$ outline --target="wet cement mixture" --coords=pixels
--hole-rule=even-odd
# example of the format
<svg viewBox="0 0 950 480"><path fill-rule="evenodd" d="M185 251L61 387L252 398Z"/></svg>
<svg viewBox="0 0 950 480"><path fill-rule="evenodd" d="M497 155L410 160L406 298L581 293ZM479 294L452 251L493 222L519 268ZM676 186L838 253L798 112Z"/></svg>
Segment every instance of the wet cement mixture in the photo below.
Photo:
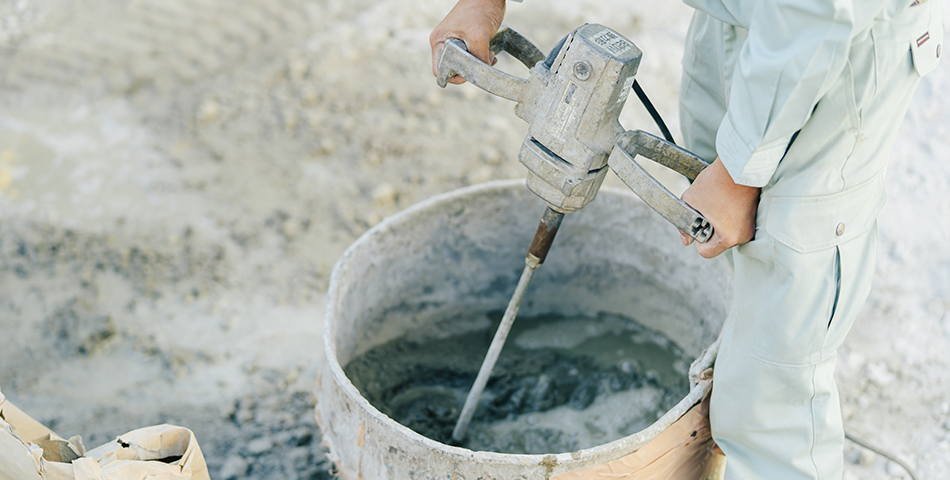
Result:
<svg viewBox="0 0 950 480"><path fill-rule="evenodd" d="M596 317L541 316L517 319L486 387L462 447L480 451L528 454L567 452L592 447L643 430L688 393L686 370L689 360L676 345L658 333L648 331L632 320L603 315ZM447 444L467 394L471 387L503 312L491 313L492 328L420 342L418 335L407 335L375 347L349 362L344 371L363 396L383 413L420 434ZM618 401L626 405L617 410Z"/></svg>

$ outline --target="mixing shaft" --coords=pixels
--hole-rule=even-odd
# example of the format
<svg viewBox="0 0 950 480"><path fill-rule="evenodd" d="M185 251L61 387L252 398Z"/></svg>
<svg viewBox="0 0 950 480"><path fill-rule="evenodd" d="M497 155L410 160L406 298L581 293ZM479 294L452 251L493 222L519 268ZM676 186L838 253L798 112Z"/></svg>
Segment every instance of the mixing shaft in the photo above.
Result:
<svg viewBox="0 0 950 480"><path fill-rule="evenodd" d="M556 235L564 215L548 207L545 211L530 245L525 261L526 265L506 309L503 317L490 345L489 350L480 368L474 384L467 397L459 419L452 433L452 440L460 443L464 437L479 400L503 347L521 304L522 300L535 271L544 261Z"/></svg>

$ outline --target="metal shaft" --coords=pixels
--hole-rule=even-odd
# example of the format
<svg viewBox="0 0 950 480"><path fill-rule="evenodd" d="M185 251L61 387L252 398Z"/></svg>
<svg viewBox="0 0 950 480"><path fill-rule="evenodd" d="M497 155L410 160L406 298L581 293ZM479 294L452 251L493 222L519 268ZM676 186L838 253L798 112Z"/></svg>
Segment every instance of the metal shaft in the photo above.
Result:
<svg viewBox="0 0 950 480"><path fill-rule="evenodd" d="M460 417L452 433L452 439L456 442L461 442L464 437L481 396L503 347L516 316L528 286L536 270L543 262L557 232L564 214L553 210L549 206L544 214L533 239L526 258L526 265L507 307L501 322L496 332L463 407Z"/></svg>
<svg viewBox="0 0 950 480"><path fill-rule="evenodd" d="M487 354L483 361L473 386L467 397L459 419L452 433L452 438L457 442L461 441L464 437L481 395L485 387L503 347L511 327L514 321L528 285L536 269L526 264L518 283L518 284L492 341Z"/></svg>

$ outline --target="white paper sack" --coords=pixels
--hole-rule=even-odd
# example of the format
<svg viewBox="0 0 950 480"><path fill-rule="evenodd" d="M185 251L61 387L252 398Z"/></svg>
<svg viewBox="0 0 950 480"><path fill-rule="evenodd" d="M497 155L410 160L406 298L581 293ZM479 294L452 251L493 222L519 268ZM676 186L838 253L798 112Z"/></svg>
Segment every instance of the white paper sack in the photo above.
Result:
<svg viewBox="0 0 950 480"><path fill-rule="evenodd" d="M119 436L116 440L86 452L78 436L65 441L7 402L0 392L0 480L210 480L206 464L193 432L186 428L170 425L161 425L141 428ZM53 461L43 458L44 449L37 444L50 439L59 441L60 448L71 450L77 456L85 454L69 463ZM17 432L25 435L42 434L26 442Z"/></svg>

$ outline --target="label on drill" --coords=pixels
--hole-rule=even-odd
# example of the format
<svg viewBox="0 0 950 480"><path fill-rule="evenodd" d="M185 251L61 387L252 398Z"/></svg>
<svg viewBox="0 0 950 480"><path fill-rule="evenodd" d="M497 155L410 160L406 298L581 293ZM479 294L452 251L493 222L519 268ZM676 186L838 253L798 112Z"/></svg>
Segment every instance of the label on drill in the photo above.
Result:
<svg viewBox="0 0 950 480"><path fill-rule="evenodd" d="M559 101L549 125L549 132L556 138L561 139L564 130L566 126L573 123L576 117L576 104L574 96L578 88L577 83L569 82L564 94Z"/></svg>
<svg viewBox="0 0 950 480"><path fill-rule="evenodd" d="M618 34L610 30L604 30L590 38L599 46L610 53L615 56L619 56L625 53L632 48L633 44L628 41Z"/></svg>

